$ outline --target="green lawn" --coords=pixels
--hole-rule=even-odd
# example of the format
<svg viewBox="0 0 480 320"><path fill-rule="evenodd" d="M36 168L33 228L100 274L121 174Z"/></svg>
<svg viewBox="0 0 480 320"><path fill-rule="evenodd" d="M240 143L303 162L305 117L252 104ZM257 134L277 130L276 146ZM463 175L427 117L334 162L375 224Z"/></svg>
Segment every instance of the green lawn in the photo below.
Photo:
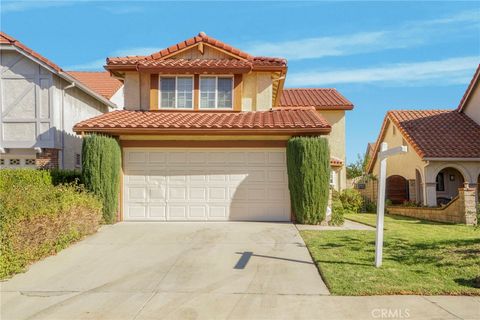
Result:
<svg viewBox="0 0 480 320"><path fill-rule="evenodd" d="M383 266L378 269L374 267L374 255L375 231L302 231L301 233L321 274L332 294L343 295L419 294L426 295L480 295L480 289L474 287L474 278L480 277L480 231L468 226L442 224L396 216L386 216ZM376 217L374 214L356 214L345 216L348 219L374 226Z"/></svg>

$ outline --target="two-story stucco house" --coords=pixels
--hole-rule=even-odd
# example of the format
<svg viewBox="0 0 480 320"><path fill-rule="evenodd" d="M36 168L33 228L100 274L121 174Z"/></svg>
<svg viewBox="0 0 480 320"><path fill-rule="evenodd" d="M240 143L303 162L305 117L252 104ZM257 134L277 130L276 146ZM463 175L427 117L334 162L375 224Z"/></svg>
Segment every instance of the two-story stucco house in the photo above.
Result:
<svg viewBox="0 0 480 320"><path fill-rule="evenodd" d="M0 168L81 168L81 138L72 131L73 125L79 121L104 113L117 107L115 102L122 103L122 82L113 78L106 72L91 73L63 71L60 67L5 33L0 32Z"/></svg>
<svg viewBox="0 0 480 320"><path fill-rule="evenodd" d="M408 200L427 206L434 206L448 203L459 194L459 189L467 183L470 188L477 188L480 180L480 68L479 66L459 105L456 110L401 110L388 112L385 118L370 162L368 166L368 172L378 176L379 164L377 160L378 149L382 142L387 142L389 147L404 145L408 147L408 154L389 158L387 169L387 184L386 188L387 198L398 204Z"/></svg>
<svg viewBox="0 0 480 320"><path fill-rule="evenodd" d="M80 134L96 132L118 137L123 151L123 169L121 220L234 220L289 221L291 217L286 164L286 143L293 136L325 136L331 141L331 166L336 174L331 178L335 188L340 189L345 185L345 111L353 109L353 105L334 89L283 89L287 72L287 60L280 58L256 57L206 35L202 32L196 36L148 56L138 56L107 58L106 70L124 81L124 109L95 117L75 125L74 131Z"/></svg>

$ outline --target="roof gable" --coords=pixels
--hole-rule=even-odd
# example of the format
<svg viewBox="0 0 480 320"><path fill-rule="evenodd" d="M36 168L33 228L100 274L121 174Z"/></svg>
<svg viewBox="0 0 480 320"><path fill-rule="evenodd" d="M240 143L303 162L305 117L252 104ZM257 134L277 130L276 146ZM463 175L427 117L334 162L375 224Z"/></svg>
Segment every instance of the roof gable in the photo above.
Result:
<svg viewBox="0 0 480 320"><path fill-rule="evenodd" d="M461 100L457 109L457 111L462 112L468 103L469 100L474 91L478 89L478 84L480 81L480 64L479 64L474 75Z"/></svg>
<svg viewBox="0 0 480 320"><path fill-rule="evenodd" d="M86 84L67 73L59 66L43 56L36 52L19 41L3 32L0 31L0 45L9 47L13 48L18 52L23 55L27 57L36 63L38 63L46 68L66 81L75 83L78 88L94 98L107 105L113 108L115 108L116 105L105 97L97 92Z"/></svg>
<svg viewBox="0 0 480 320"><path fill-rule="evenodd" d="M385 118L373 152L373 156L368 165L367 171L371 173L379 150L380 145L384 138L389 122L396 127L405 139L422 159L437 158L452 158L473 159L480 158L480 126L467 116L454 110L400 110L396 111L389 111Z"/></svg>
<svg viewBox="0 0 480 320"><path fill-rule="evenodd" d="M200 32L198 35L178 43L174 45L149 55L143 56L109 57L107 61L106 69L111 71L116 70L133 70L159 68L163 68L162 64L168 63L172 64L174 60L182 60L189 63L191 67L200 67L200 60L206 60L216 64L218 60L222 60L224 64L228 64L228 61L239 61L243 73L253 70L286 70L287 61L283 58L263 57L257 57L251 55L223 42L206 35L204 32ZM248 70L244 71L246 65Z"/></svg>

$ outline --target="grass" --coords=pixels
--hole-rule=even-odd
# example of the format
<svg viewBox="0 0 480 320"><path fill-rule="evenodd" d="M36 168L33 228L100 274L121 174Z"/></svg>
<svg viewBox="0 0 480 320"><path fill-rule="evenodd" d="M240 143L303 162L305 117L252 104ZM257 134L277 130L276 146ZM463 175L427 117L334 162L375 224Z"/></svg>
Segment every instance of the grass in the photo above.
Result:
<svg viewBox="0 0 480 320"><path fill-rule="evenodd" d="M437 295L480 295L480 289L474 278L480 277L480 230L465 225L453 225L430 222L392 215L386 215L385 222L383 264L381 268L374 268L375 232L350 230L340 231L302 231L301 233L322 276L333 295L379 295L402 294ZM345 216L348 219L375 226L376 214L354 214Z"/></svg>

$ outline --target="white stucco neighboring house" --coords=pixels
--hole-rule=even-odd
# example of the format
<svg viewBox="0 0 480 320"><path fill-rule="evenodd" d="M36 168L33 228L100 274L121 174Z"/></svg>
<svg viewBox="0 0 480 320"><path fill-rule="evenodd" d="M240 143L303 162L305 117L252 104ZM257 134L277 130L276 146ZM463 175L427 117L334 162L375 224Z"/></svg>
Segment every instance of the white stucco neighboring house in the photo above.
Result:
<svg viewBox="0 0 480 320"><path fill-rule="evenodd" d="M54 63L5 33L0 31L0 168L65 168L72 169L81 167L81 137L73 133L72 127L77 122L118 108L117 103L122 106L123 85L121 81L110 77L108 72L67 72Z"/></svg>

